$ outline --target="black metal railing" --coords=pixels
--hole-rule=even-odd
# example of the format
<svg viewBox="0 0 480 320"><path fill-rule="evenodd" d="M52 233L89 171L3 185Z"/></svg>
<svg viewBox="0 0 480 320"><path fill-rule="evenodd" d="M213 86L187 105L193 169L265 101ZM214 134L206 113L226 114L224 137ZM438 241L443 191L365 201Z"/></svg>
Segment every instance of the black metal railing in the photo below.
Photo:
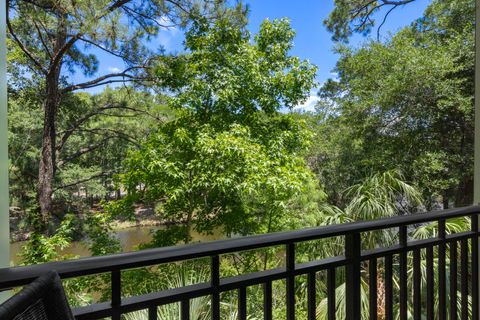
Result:
<svg viewBox="0 0 480 320"><path fill-rule="evenodd" d="M35 265L0 269L0 291L25 285L47 270L56 270L63 279L109 272L111 276L111 301L74 309L76 319L98 319L108 317L119 320L122 314L138 310L148 310L148 319L157 319L157 306L180 302L181 319L189 319L189 306L191 299L209 296L212 319L220 319L220 293L236 290L238 295L238 319L247 319L247 286L263 285L263 306L265 319L272 319L272 282L283 279L287 285L285 301L287 320L294 320L296 307L295 280L302 275L306 275L308 319L316 319L317 312L316 285L316 274L321 271L327 274L328 319L335 319L337 304L335 300L336 271L341 267L345 268L345 293L346 319L359 319L362 311L361 296L362 279L368 283L368 309L369 319L377 319L380 306L385 319L392 319L397 311L400 318L426 319L458 319L479 319L478 248L478 217L480 206L471 207L322 227L254 236L196 244L145 250L141 251ZM210 281L167 290L129 297L122 297L121 271L135 268L198 258L210 258ZM220 274L220 255L274 246L285 246L285 267L222 278ZM344 255L300 263L296 261L295 249L298 244L308 241L335 237L344 237ZM392 246L363 250L361 245L362 233L394 228L398 230L398 243ZM438 222L436 237L420 240L408 240L408 230L428 222ZM446 221L460 217L470 217L471 230L447 234ZM384 305L378 306L378 293L377 282L378 272L383 272ZM410 281L407 273L407 254L413 257ZM425 272L422 276L421 263L425 263ZM362 271L362 266L367 262L369 267ZM383 269L377 267L382 258ZM393 283L394 278L398 280L398 286ZM421 249L425 254L425 260L421 255ZM395 295L397 286L400 294Z"/></svg>

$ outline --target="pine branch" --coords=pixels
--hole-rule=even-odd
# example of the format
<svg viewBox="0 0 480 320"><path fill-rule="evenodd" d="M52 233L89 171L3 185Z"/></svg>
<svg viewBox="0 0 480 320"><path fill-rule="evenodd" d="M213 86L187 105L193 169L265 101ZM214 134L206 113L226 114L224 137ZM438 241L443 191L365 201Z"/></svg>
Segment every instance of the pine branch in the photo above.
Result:
<svg viewBox="0 0 480 320"><path fill-rule="evenodd" d="M57 146L57 152L61 151L67 141L74 132L80 130L81 126L90 119L95 116L100 115L107 115L104 111L117 109L122 110L127 110L135 112L139 114L145 114L154 118L158 120L161 120L144 110L141 110L134 108L122 105L108 105L97 109L85 115L76 121L70 128L63 132L60 132L59 135L62 135L60 142Z"/></svg>
<svg viewBox="0 0 480 320"><path fill-rule="evenodd" d="M25 54L41 72L42 73L46 75L47 74L47 70L43 68L42 64L41 64L25 46L20 40L17 36L13 30L9 17L9 1L7 0L6 7L7 12L6 13L6 19L7 27L11 36L12 36L14 40L20 48Z"/></svg>
<svg viewBox="0 0 480 320"><path fill-rule="evenodd" d="M62 167L65 163L70 162L85 154L98 149L105 145L104 144L104 143L111 139L116 138L112 136L109 136L99 141L98 143L90 145L86 147L81 148L76 152L66 157L62 160L58 162L57 167Z"/></svg>
<svg viewBox="0 0 480 320"><path fill-rule="evenodd" d="M125 69L124 71L117 73L112 73L104 75L92 80L82 83L69 86L63 89L62 92L63 93L74 91L76 90L90 88L110 83L118 82L139 81L145 80L145 78L135 76L129 73L130 72L135 69L144 69L148 67L142 66L135 66ZM114 80L104 81L112 78L121 78L119 77L128 78L121 80Z"/></svg>

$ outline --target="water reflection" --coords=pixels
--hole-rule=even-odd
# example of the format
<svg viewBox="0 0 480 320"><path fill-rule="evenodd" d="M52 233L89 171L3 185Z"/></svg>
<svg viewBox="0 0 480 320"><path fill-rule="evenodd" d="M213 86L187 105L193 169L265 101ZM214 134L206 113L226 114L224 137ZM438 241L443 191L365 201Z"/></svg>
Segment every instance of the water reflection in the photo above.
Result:
<svg viewBox="0 0 480 320"><path fill-rule="evenodd" d="M122 248L124 252L136 250L137 246L142 243L146 243L152 241L152 233L157 230L164 229L164 226L152 226L148 227L142 226L127 228L115 231L115 235L119 240ZM81 241L75 241L68 247L61 251L62 254L83 257L91 256L86 244ZM10 243L10 260L14 265L18 265L21 261L19 255L23 246L25 245L26 241L22 241L18 242ZM211 241L216 240L222 237L221 232L217 230L211 235L200 234L193 231L191 235L193 242Z"/></svg>

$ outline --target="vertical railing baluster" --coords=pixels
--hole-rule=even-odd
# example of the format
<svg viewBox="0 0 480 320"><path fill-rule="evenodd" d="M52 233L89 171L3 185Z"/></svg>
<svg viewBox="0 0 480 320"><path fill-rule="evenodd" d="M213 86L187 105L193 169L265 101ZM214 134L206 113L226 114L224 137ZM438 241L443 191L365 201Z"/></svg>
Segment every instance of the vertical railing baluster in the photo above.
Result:
<svg viewBox="0 0 480 320"><path fill-rule="evenodd" d="M148 308L148 319L151 320L156 320L158 319L157 310L157 306L152 306ZM184 318L182 313L182 320L185 320L189 318Z"/></svg>
<svg viewBox="0 0 480 320"><path fill-rule="evenodd" d="M272 282L269 281L265 283L264 282L263 286L264 304L263 302L264 320L272 320Z"/></svg>
<svg viewBox="0 0 480 320"><path fill-rule="evenodd" d="M369 319L372 320L376 320L378 315L378 310L377 303L378 299L377 286L377 258L373 258L369 260Z"/></svg>
<svg viewBox="0 0 480 320"><path fill-rule="evenodd" d="M412 310L412 320L469 319L479 320L480 270L479 225L478 206L417 216L399 217L371 222L363 222L288 233L242 239L184 248L178 251L167 249L136 256L126 255L127 263L116 264L116 258L111 261L90 260L80 265L71 265L60 262L56 265L62 278L91 275L105 272L106 280L110 282L110 301L72 311L80 318L109 317L113 320L119 320L125 317L125 313L140 311L150 320L158 320L159 305L175 304L178 319L189 320L191 304L198 297L211 298L209 309L212 320L219 320L221 315L220 292L238 290L238 319L246 320L251 297L247 300L248 289L263 282L263 294L264 320L272 320L272 304L278 305L282 312L286 309L287 320L295 320L295 276L307 275L307 320L317 319L317 297L318 283L316 279L319 272L326 271L328 320L333 320L340 312L346 320L357 320L363 315L372 320L378 319L378 312L387 320L406 319ZM166 263L176 263L202 257L211 258L210 284L201 283L139 296L126 299L122 297L122 268L138 267ZM278 245L285 245L286 268L251 273L225 279L220 278L220 255ZM337 256L330 260L312 261L296 266L296 243L326 238L327 237L345 237L344 256ZM390 247L386 244L380 244L374 250L362 251L361 233L399 227L399 246ZM40 266L28 266L11 276L12 271L9 267L0 270L0 290L26 285L44 267ZM438 221L438 237L409 242L406 224L426 226ZM471 217L470 231L446 235L447 220ZM344 296L336 297L336 275L341 267L345 267ZM368 305L362 303L362 279L368 280ZM286 290L286 296L277 301L272 294L273 281L277 281L274 289ZM410 250L413 258L411 285L407 268L410 257ZM347 310L336 310L340 302ZM362 263L368 263L368 270L361 269ZM383 297L385 305L376 305ZM399 299L396 294L397 284L399 289Z"/></svg>
<svg viewBox="0 0 480 320"><path fill-rule="evenodd" d="M295 264L295 243L288 243L286 246L286 269L287 273L286 284L286 306L287 320L295 320L295 280L294 276Z"/></svg>
<svg viewBox="0 0 480 320"><path fill-rule="evenodd" d="M247 318L247 298L246 287L242 287L238 289L238 319L241 320L246 320Z"/></svg>
<svg viewBox="0 0 480 320"><path fill-rule="evenodd" d="M421 307L422 303L421 294L421 258L420 249L416 248L413 252L413 312L414 320L421 320Z"/></svg>
<svg viewBox="0 0 480 320"><path fill-rule="evenodd" d="M478 239L479 233L478 214L474 214L476 215L471 216L471 231L475 233L475 234L471 241L472 251L472 302L473 309L472 312L472 320L479 320L479 310L480 306L479 295L479 254L478 249L479 251Z"/></svg>
<svg viewBox="0 0 480 320"><path fill-rule="evenodd" d="M335 320L336 318L336 272L334 267L332 267L327 270L327 286L328 316L328 320Z"/></svg>
<svg viewBox="0 0 480 320"><path fill-rule="evenodd" d="M188 299L186 299L181 301L181 320L190 320L190 303Z"/></svg>
<svg viewBox="0 0 480 320"><path fill-rule="evenodd" d="M457 289L458 291L457 276L458 271L457 268L457 242L453 240L450 244L450 300L450 320L457 320Z"/></svg>
<svg viewBox="0 0 480 320"><path fill-rule="evenodd" d="M121 302L121 271L119 270L113 270L111 273L111 296L112 316L112 320L120 320L120 312L118 307L120 306Z"/></svg>
<svg viewBox="0 0 480 320"><path fill-rule="evenodd" d="M464 239L460 241L461 267L461 271L460 275L461 283L461 316L462 320L468 319L468 261L468 239Z"/></svg>
<svg viewBox="0 0 480 320"><path fill-rule="evenodd" d="M427 320L434 320L434 269L433 265L434 259L433 250L433 246L428 246L426 249L426 262L427 284L427 296L426 300L427 304Z"/></svg>
<svg viewBox="0 0 480 320"><path fill-rule="evenodd" d="M446 306L446 246L446 242L445 219L438 220L438 236L441 241L440 242L438 248L438 282L439 290L438 294L439 296L438 300L439 320L445 320L447 315Z"/></svg>
<svg viewBox="0 0 480 320"><path fill-rule="evenodd" d="M360 262L361 246L361 238L359 233L351 233L346 235L345 248L345 257L349 260L346 265L346 320L354 320L359 319L359 315L361 314L361 292L360 288L361 278Z"/></svg>
<svg viewBox="0 0 480 320"><path fill-rule="evenodd" d="M407 226L400 226L399 231L399 240L401 248L399 265L400 281L400 297L399 301L400 305L400 320L407 320L407 302L408 304L407 297L407 247Z"/></svg>
<svg viewBox="0 0 480 320"><path fill-rule="evenodd" d="M220 256L216 255L211 257L211 283L213 291L212 294L212 307L211 314L212 320L220 320L220 294L219 290L220 278L220 274L219 257Z"/></svg>
<svg viewBox="0 0 480 320"><path fill-rule="evenodd" d="M390 254L386 256L385 257L385 280L384 278L385 284L385 319L388 320L393 320L393 283L392 278L393 274L392 270L393 262L393 258L391 254Z"/></svg>
<svg viewBox="0 0 480 320"><path fill-rule="evenodd" d="M315 320L316 318L316 273L314 272L309 272L307 278L307 298L308 320ZM330 298L327 294L328 299ZM327 288L328 286L330 284L327 284Z"/></svg>

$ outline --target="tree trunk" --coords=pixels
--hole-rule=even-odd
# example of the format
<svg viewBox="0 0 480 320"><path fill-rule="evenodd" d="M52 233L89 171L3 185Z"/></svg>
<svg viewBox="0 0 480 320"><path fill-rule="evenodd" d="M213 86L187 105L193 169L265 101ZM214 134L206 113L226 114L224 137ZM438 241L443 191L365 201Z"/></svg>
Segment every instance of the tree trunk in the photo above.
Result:
<svg viewBox="0 0 480 320"><path fill-rule="evenodd" d="M449 199L450 201L448 194L448 193L449 192L445 191L442 198L443 205L443 209L448 209L449 207Z"/></svg>
<svg viewBox="0 0 480 320"><path fill-rule="evenodd" d="M455 207L459 207L471 205L473 204L473 179L470 177L464 177L462 182L459 185L456 191L455 200Z"/></svg>
<svg viewBox="0 0 480 320"><path fill-rule="evenodd" d="M66 43L67 34L66 27L67 16L63 13L61 18L58 22L54 48L50 66L49 65L47 76L46 74L44 112L44 122L41 153L39 166L38 189L38 200L40 208L41 222L45 228L52 212L52 205L53 185L55 177L56 161L56 118L60 99L59 92L59 80L61 72L63 57L65 53L64 47Z"/></svg>
<svg viewBox="0 0 480 320"><path fill-rule="evenodd" d="M58 106L58 72L55 73L47 78L46 89L46 97L44 105L44 124L42 140L42 145L38 176L38 200L40 207L41 220L44 225L46 225L49 219L52 209L53 184L55 176L56 150L56 117Z"/></svg>

